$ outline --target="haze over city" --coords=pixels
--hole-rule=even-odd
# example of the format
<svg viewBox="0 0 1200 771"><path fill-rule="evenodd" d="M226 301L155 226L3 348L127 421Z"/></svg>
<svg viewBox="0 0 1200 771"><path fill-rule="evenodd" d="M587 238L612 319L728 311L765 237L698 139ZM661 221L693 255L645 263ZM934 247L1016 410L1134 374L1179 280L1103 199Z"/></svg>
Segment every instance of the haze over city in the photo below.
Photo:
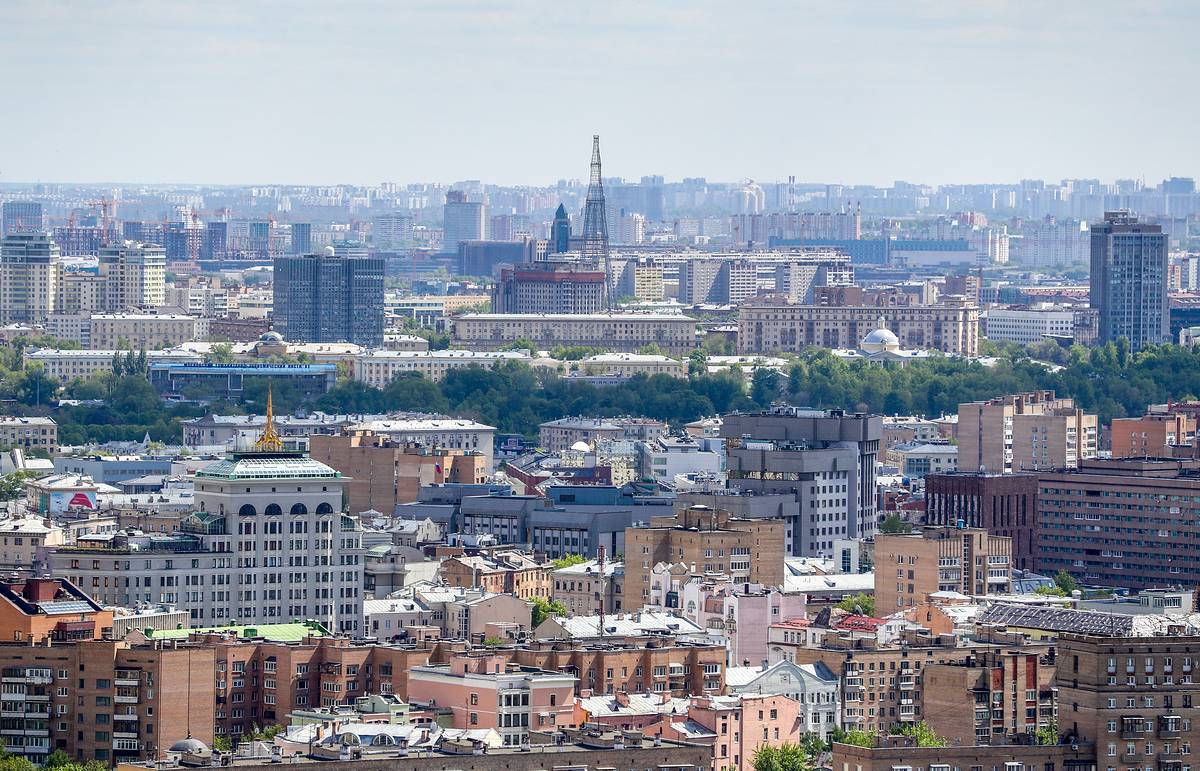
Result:
<svg viewBox="0 0 1200 771"><path fill-rule="evenodd" d="M852 184L1014 182L1022 178L1156 179L1196 171L1199 107L1184 86L1196 70L1197 6L1188 2L918 3L657 2L361 3L182 2L56 3L18 0L0 6L0 67L21 76L10 92L16 101L0 128L7 154L0 163L0 182L363 183L470 179L506 184L543 184L580 175L578 160L593 132L606 136L607 173L613 176L775 180L794 174L804 181Z"/></svg>

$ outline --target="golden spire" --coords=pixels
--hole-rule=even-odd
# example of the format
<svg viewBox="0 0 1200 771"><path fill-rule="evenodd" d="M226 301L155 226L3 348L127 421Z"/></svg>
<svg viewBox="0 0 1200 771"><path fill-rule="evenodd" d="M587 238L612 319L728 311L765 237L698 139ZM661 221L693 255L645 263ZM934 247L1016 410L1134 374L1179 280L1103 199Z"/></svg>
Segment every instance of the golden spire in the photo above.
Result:
<svg viewBox="0 0 1200 771"><path fill-rule="evenodd" d="M272 387L269 380L266 410L266 420L263 431L254 446L255 451L272 452L278 452L283 450L283 442L274 423Z"/></svg>

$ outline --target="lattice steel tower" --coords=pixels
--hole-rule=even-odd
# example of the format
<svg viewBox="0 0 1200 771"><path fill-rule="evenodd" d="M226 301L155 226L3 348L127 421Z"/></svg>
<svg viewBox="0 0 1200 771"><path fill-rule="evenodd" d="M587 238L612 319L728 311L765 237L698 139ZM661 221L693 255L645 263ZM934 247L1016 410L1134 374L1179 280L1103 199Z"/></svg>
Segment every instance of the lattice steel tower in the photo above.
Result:
<svg viewBox="0 0 1200 771"><path fill-rule="evenodd" d="M584 261L595 262L600 270L605 272L606 297L605 303L606 308L613 295L613 287L609 286L612 279L608 274L608 240L605 199L601 175L601 161L598 135L594 135L590 174L590 181L585 201L583 223L583 235L581 249L581 256Z"/></svg>

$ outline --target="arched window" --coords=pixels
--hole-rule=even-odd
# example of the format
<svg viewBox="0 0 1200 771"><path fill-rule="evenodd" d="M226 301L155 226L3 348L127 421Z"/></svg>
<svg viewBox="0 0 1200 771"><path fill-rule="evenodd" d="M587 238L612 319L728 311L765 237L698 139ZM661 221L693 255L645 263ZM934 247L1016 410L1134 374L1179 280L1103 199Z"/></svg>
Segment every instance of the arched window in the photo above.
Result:
<svg viewBox="0 0 1200 771"><path fill-rule="evenodd" d="M316 515L325 515L333 513L332 507L328 502L324 502L319 504L316 510Z"/></svg>
<svg viewBox="0 0 1200 771"><path fill-rule="evenodd" d="M308 513L307 507L302 503L297 503L292 506L290 513L294 516L302 516Z"/></svg>
<svg viewBox="0 0 1200 771"><path fill-rule="evenodd" d="M282 515L282 510L280 506L274 503L267 506L264 512L267 515Z"/></svg>
<svg viewBox="0 0 1200 771"><path fill-rule="evenodd" d="M247 516L252 517L257 514L256 510L254 506L249 504L244 504L239 510L239 516Z"/></svg>

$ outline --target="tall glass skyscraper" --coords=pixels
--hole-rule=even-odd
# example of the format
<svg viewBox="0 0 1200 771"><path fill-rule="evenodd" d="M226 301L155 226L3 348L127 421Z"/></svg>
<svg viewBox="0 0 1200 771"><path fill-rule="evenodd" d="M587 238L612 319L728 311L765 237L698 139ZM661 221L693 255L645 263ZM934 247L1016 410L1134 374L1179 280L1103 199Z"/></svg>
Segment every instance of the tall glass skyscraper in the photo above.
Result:
<svg viewBox="0 0 1200 771"><path fill-rule="evenodd" d="M330 246L323 254L278 256L274 260L274 304L273 317L276 330L290 342L348 342L377 348L383 344L384 316L384 259L353 254L338 257Z"/></svg>
<svg viewBox="0 0 1200 771"><path fill-rule="evenodd" d="M1090 303L1099 312L1099 342L1103 343L1123 337L1129 341L1131 349L1135 351L1146 345L1167 342L1170 336L1167 288L1168 260L1167 238L1160 225L1141 223L1127 210L1105 213L1104 222L1092 225L1090 259Z"/></svg>

